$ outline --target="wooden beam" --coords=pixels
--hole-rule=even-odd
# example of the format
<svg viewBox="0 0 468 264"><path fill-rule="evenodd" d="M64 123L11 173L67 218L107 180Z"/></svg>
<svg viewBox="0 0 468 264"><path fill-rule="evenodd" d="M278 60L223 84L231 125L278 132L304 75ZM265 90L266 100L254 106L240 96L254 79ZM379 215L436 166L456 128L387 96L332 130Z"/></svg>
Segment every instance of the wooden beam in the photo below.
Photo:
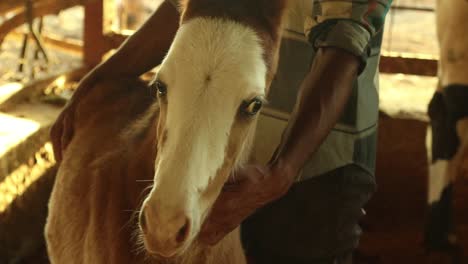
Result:
<svg viewBox="0 0 468 264"><path fill-rule="evenodd" d="M84 61L85 65L89 67L93 67L100 63L103 55L108 51L113 48L110 44L106 39L104 35L103 26L103 0L97 0L89 3L85 5L84 30Z"/></svg>
<svg viewBox="0 0 468 264"><path fill-rule="evenodd" d="M74 6L81 5L85 3L91 2L96 0L49 0L45 1L40 1L34 2L33 11L33 16L34 18L52 14L56 14L62 10L70 8ZM15 1L23 4L16 7L20 8L16 10L12 17L4 21L0 26L0 44L9 32L22 25L27 22L27 19L25 11L23 1Z"/></svg>
<svg viewBox="0 0 468 264"><path fill-rule="evenodd" d="M94 0L34 0L34 5L41 5L64 6L82 5ZM5 14L9 12L14 11L18 9L22 9L26 6L23 0L1 0L0 3L0 15Z"/></svg>
<svg viewBox="0 0 468 264"><path fill-rule="evenodd" d="M1 0L0 3L0 15L4 14L13 10L16 9L24 7L24 1L12 0Z"/></svg>
<svg viewBox="0 0 468 264"><path fill-rule="evenodd" d="M380 72L387 73L399 73L415 75L430 76L437 76L438 60L434 58L425 57L414 55L383 54L380 61Z"/></svg>
<svg viewBox="0 0 468 264"><path fill-rule="evenodd" d="M43 33L42 36L44 43L50 44L51 45L65 50L74 52L78 53L82 53L83 51L83 41L64 37L54 34Z"/></svg>
<svg viewBox="0 0 468 264"><path fill-rule="evenodd" d="M380 66L380 72L387 73L399 73L415 75L430 76L437 76L437 59L432 57L427 57L415 54L384 53L381 57ZM121 45L125 39L132 33L128 32L121 33L117 32L112 32L103 36L110 48L115 48Z"/></svg>

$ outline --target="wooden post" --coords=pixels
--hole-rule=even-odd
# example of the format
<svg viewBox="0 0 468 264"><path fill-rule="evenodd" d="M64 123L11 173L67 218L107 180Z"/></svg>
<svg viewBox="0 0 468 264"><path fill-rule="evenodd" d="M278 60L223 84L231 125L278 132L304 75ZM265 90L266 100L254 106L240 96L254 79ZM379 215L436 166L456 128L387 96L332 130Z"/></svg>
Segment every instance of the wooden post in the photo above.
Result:
<svg viewBox="0 0 468 264"><path fill-rule="evenodd" d="M100 63L103 55L112 48L106 40L103 29L103 19L104 15L103 0L93 1L85 5L84 30L84 64L89 67L93 67Z"/></svg>
<svg viewBox="0 0 468 264"><path fill-rule="evenodd" d="M380 72L385 73L401 73L414 75L429 76L437 76L437 69L438 65L437 63L437 59L433 58L420 58L409 56L392 55L390 56L386 55L382 55L380 62ZM415 54L409 54L414 55Z"/></svg>

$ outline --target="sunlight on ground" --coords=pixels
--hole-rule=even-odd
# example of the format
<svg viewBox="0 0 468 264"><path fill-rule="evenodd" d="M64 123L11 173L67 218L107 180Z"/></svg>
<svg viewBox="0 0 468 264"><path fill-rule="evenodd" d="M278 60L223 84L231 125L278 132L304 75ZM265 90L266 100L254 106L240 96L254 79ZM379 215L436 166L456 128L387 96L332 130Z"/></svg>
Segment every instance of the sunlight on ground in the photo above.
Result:
<svg viewBox="0 0 468 264"><path fill-rule="evenodd" d="M21 83L17 82L10 82L12 83L7 83L3 85L0 85L0 104L6 101L10 96L14 94L23 88L25 86Z"/></svg>
<svg viewBox="0 0 468 264"><path fill-rule="evenodd" d="M39 123L26 119L19 118L4 114L0 112L0 156L3 156L11 147L20 143L20 141L37 131L40 127Z"/></svg>
<svg viewBox="0 0 468 264"><path fill-rule="evenodd" d="M30 160L27 164L22 165L0 182L0 214L7 210L12 203L19 197L50 168L55 164L52 147L52 143L46 143Z"/></svg>
<svg viewBox="0 0 468 264"><path fill-rule="evenodd" d="M399 74L380 74L380 89L379 93L380 101L380 110L392 116L407 117L415 117L422 120L427 120L427 106L437 86L437 78L433 77Z"/></svg>

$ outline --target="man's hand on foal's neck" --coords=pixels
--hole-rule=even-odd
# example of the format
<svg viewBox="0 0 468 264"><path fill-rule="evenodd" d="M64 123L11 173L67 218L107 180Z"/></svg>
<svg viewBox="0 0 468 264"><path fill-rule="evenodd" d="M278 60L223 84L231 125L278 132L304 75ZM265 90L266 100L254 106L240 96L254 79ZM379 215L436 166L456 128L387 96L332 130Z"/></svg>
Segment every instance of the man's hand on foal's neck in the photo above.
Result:
<svg viewBox="0 0 468 264"><path fill-rule="evenodd" d="M282 196L289 188L292 181L289 181L284 173L269 166L259 165L250 165L241 169L234 174L235 182L227 183L224 187L219 197L216 201L210 214L203 226L199 237L202 243L213 245L219 242L225 236L239 226L241 222L258 209Z"/></svg>

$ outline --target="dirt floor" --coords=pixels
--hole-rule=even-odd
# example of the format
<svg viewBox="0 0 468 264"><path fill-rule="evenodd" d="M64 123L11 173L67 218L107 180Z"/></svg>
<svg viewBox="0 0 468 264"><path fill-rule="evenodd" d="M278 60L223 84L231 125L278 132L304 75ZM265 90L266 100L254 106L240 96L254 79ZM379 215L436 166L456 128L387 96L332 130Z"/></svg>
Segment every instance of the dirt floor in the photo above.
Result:
<svg viewBox="0 0 468 264"><path fill-rule="evenodd" d="M425 144L426 122L409 119L381 116L379 124L377 170L376 174L378 186L377 191L366 208L367 214L363 222L365 231L361 241L359 252L366 256L368 260L361 263L378 264L411 264L415 263L434 264L468 263L468 182L460 180L455 184L454 197L454 208L456 232L461 248L460 256L464 259L459 262L453 262L451 252L426 252L422 244L424 227L426 221L427 173L427 162Z"/></svg>
<svg viewBox="0 0 468 264"><path fill-rule="evenodd" d="M56 170L51 143L47 143L25 164L21 166L0 183L0 263L11 263L44 264L48 263L43 236L43 228L47 213L47 202L54 182Z"/></svg>

